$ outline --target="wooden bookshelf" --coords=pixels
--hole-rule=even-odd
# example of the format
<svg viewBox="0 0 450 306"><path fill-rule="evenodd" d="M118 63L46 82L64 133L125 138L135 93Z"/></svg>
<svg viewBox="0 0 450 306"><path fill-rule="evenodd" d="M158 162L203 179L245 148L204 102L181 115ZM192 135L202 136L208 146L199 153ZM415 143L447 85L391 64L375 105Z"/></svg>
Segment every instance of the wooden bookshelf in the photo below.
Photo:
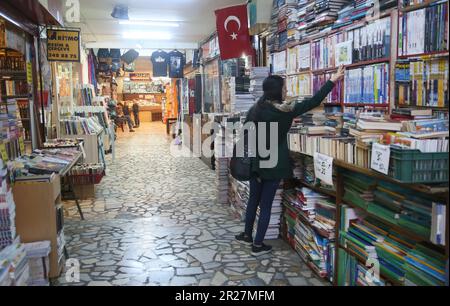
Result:
<svg viewBox="0 0 450 306"><path fill-rule="evenodd" d="M399 5L398 3L399 11L404 13L413 11L428 7L434 4L436 4L440 2L445 3L441 1L443 0L428 0L424 2L419 4L411 5L404 7L403 6L399 0Z"/></svg>
<svg viewBox="0 0 450 306"><path fill-rule="evenodd" d="M350 249L347 248L343 246L338 247L350 255L354 257L364 266L366 265L367 259L366 259L360 255ZM390 277L381 271L380 272L380 276L383 280L393 284L395 286L403 286L405 285L401 282Z"/></svg>

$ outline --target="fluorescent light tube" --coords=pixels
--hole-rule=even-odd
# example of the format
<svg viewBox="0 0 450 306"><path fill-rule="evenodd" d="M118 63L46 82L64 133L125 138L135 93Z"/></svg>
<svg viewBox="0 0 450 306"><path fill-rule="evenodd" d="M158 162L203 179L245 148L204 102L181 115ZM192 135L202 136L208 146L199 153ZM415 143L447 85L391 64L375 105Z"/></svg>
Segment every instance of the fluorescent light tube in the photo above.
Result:
<svg viewBox="0 0 450 306"><path fill-rule="evenodd" d="M141 25L145 26L164 27L179 27L180 25L179 23L173 22L155 21L135 20L120 20L119 23L121 25Z"/></svg>
<svg viewBox="0 0 450 306"><path fill-rule="evenodd" d="M123 34L123 38L128 39L149 40L169 40L173 37L172 36L169 32L150 32L134 31L130 31L128 32L124 32Z"/></svg>

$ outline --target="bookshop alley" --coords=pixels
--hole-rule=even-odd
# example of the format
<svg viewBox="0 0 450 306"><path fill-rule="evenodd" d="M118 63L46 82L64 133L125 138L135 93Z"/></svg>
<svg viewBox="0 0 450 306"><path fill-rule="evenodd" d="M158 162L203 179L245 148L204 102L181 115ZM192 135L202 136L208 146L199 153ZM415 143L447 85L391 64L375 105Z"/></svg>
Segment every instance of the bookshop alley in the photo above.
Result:
<svg viewBox="0 0 450 306"><path fill-rule="evenodd" d="M0 5L0 286L191 286L202 287L391 286L449 286L448 196L449 188L449 0L253 0L129 1L1 0ZM270 141L270 152L262 153L261 139ZM250 156L252 139L259 145L256 156ZM273 166L263 166L266 157L276 157Z"/></svg>

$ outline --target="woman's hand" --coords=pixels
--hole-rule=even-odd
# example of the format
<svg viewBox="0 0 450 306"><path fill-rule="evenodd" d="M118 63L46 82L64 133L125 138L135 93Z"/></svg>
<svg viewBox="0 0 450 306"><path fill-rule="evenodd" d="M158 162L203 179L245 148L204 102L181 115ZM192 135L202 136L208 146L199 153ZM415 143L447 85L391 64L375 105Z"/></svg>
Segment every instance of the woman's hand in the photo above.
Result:
<svg viewBox="0 0 450 306"><path fill-rule="evenodd" d="M345 71L345 69L343 65L341 65L336 73L332 76L330 80L334 83L336 84L338 82L344 79Z"/></svg>

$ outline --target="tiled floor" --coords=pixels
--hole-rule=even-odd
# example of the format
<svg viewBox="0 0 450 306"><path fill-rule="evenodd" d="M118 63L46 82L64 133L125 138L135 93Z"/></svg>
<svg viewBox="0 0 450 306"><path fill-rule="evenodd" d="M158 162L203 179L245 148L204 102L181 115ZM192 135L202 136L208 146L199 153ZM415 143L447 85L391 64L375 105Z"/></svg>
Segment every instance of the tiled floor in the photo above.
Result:
<svg viewBox="0 0 450 306"><path fill-rule="evenodd" d="M82 205L86 220L81 222L75 208L70 208L65 231L70 257L80 261L80 283L67 282L65 272L58 281L59 285L270 285L327 285L317 278L290 247L282 241L271 242L274 247L274 253L257 259L251 256L249 248L234 241L234 235L243 229L243 225L233 217L228 207L215 203L215 174L197 158L175 158L170 155L168 139L165 134L165 127L158 122L141 127L136 134L119 134L116 150L116 159L113 164L109 155L107 175L97 187L95 200L84 201Z"/></svg>

